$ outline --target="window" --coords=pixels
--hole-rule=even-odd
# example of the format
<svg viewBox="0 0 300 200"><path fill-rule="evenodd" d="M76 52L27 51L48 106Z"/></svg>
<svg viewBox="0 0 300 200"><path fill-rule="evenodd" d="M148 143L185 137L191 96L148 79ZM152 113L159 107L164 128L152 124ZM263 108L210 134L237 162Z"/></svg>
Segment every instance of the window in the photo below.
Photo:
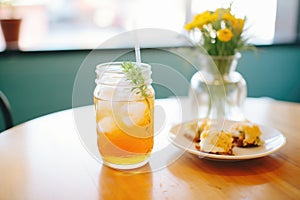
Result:
<svg viewBox="0 0 300 200"><path fill-rule="evenodd" d="M242 1L235 1L232 5L232 9L233 13L242 18L246 16L247 20L246 21L245 28L247 29L246 33L249 38L249 42L257 44L269 44L273 43L274 36L275 30L276 12L277 6L277 0L263 0L265 1L257 0L244 0ZM208 6L207 1L199 0L193 0L192 8L192 14L202 12L208 9L213 10L220 6L220 1L226 7L230 5L230 1L210 0Z"/></svg>
<svg viewBox="0 0 300 200"><path fill-rule="evenodd" d="M184 33L183 27L195 14L208 9L211 10L221 6L228 6L232 0L151 0L53 0L17 0L16 14L23 18L20 40L20 46L22 50L92 49L98 47L101 43L114 36L124 32L138 28L156 28L167 29L179 33ZM255 44L266 44L294 42L297 37L298 11L298 0L246 0L240 1L234 0L232 7L234 13L242 17L245 15L247 19L248 34L251 42ZM164 38L158 41L156 37L155 40L148 42L160 46L166 46ZM4 49L4 43L2 35L0 35L0 48Z"/></svg>

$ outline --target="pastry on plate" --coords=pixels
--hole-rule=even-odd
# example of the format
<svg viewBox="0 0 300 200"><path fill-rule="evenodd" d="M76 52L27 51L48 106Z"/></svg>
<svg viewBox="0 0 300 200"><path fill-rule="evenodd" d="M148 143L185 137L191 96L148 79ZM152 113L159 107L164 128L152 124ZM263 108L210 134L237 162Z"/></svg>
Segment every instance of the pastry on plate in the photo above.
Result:
<svg viewBox="0 0 300 200"><path fill-rule="evenodd" d="M233 155L232 149L233 147L233 138L231 133L227 131L221 130L223 131L217 130L205 130L201 133L200 138L199 149L200 151L210 153L224 155Z"/></svg>
<svg viewBox="0 0 300 200"><path fill-rule="evenodd" d="M232 132L235 145L239 147L253 147L262 145L264 143L262 139L261 138L262 133L258 125L250 123L251 122L240 122L242 123L237 123L233 124L230 130L230 132Z"/></svg>
<svg viewBox="0 0 300 200"><path fill-rule="evenodd" d="M206 131L210 129L211 127L211 121L209 119L205 119L197 122L196 132L194 140L194 142L200 142L201 133L204 131Z"/></svg>

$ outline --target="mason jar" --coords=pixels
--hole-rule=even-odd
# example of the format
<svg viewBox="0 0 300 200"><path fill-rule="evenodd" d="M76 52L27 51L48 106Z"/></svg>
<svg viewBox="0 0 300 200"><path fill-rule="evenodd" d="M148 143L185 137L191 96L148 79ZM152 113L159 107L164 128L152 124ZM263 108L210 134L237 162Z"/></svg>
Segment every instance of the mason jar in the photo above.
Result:
<svg viewBox="0 0 300 200"><path fill-rule="evenodd" d="M151 85L152 81L151 76L151 66L144 63L137 65L137 63L130 63L136 67L136 72L140 72L136 76L132 76L124 71L123 62L102 63L96 67L96 87L94 91L94 102L96 114L96 119L97 141L99 152L105 165L117 169L133 169L144 165L148 162L154 143L154 101L155 97L154 90Z"/></svg>

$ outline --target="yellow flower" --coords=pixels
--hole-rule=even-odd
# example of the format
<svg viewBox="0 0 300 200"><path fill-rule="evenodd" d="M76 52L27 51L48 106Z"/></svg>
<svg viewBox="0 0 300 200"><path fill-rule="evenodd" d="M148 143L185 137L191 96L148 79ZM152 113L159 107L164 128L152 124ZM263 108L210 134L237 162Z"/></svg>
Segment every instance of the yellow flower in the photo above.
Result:
<svg viewBox="0 0 300 200"><path fill-rule="evenodd" d="M186 24L184 28L189 31L193 31L195 30L200 31L200 41L196 41L211 55L223 56L226 55L232 55L248 46L242 35L246 18L237 18L231 11L231 6L227 8L218 8L213 11L205 11L199 14L195 15L192 21Z"/></svg>
<svg viewBox="0 0 300 200"><path fill-rule="evenodd" d="M211 12L210 11L206 11L204 12L199 14L194 17L194 19L195 21L200 20L200 21L204 20L205 21L209 21L211 16Z"/></svg>
<svg viewBox="0 0 300 200"><path fill-rule="evenodd" d="M185 29L189 31L194 29L195 27L193 23L192 22L187 24L184 26Z"/></svg>
<svg viewBox="0 0 300 200"><path fill-rule="evenodd" d="M211 12L207 11L204 12L195 16L192 22L195 26L196 27L200 29L202 29L204 25L208 24L212 22L212 16Z"/></svg>
<svg viewBox="0 0 300 200"><path fill-rule="evenodd" d="M225 13L222 15L222 19L226 21L231 21L231 22L236 20L236 18L230 13Z"/></svg>
<svg viewBox="0 0 300 200"><path fill-rule="evenodd" d="M233 34L231 30L227 28L223 28L225 29L221 29L217 31L217 37L220 41L225 42L227 42L231 40L233 36Z"/></svg>
<svg viewBox="0 0 300 200"><path fill-rule="evenodd" d="M228 9L223 8L219 8L215 10L214 14L217 18L215 19L217 19L221 18L222 20L222 16L227 13L231 14L230 13L230 10Z"/></svg>
<svg viewBox="0 0 300 200"><path fill-rule="evenodd" d="M236 31L238 34L242 32L243 31L244 23L245 20L243 19L237 18L239 19L237 19L233 21L232 22L232 26L235 31L236 29Z"/></svg>

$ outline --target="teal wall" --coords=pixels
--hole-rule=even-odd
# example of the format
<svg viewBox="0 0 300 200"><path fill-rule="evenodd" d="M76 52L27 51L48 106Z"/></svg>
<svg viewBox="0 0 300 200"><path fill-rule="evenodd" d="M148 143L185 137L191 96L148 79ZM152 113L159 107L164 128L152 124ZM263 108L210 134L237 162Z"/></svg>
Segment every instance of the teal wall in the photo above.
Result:
<svg viewBox="0 0 300 200"><path fill-rule="evenodd" d="M267 96L275 99L287 101L300 102L300 46L269 46L271 47L258 48L258 52L257 55L249 54L249 52L244 55L244 57L239 64L239 70L244 76L248 84L248 96L253 97Z"/></svg>
<svg viewBox="0 0 300 200"><path fill-rule="evenodd" d="M32 52L4 52L0 53L0 90L6 94L10 102L15 124L18 124L36 117L57 111L67 109L72 107L72 103L76 106L92 104L92 92L95 86L94 82L95 76L94 70L97 64L114 60L134 60L134 55L132 51L123 49L118 50L76 51ZM289 101L300 102L300 46L267 46L258 48L257 56L254 52L244 52L239 64L238 69L245 78L248 85L248 96L253 97L258 97L265 96L280 100ZM143 62L151 63L153 67L153 76L157 99L175 95L188 95L188 83L191 77L196 70L193 66L189 64L189 59L183 58L178 54L169 51L174 49L172 49L143 49L142 54ZM0 130L3 129L3 120L0 116ZM188 50L186 47L178 50Z"/></svg>

